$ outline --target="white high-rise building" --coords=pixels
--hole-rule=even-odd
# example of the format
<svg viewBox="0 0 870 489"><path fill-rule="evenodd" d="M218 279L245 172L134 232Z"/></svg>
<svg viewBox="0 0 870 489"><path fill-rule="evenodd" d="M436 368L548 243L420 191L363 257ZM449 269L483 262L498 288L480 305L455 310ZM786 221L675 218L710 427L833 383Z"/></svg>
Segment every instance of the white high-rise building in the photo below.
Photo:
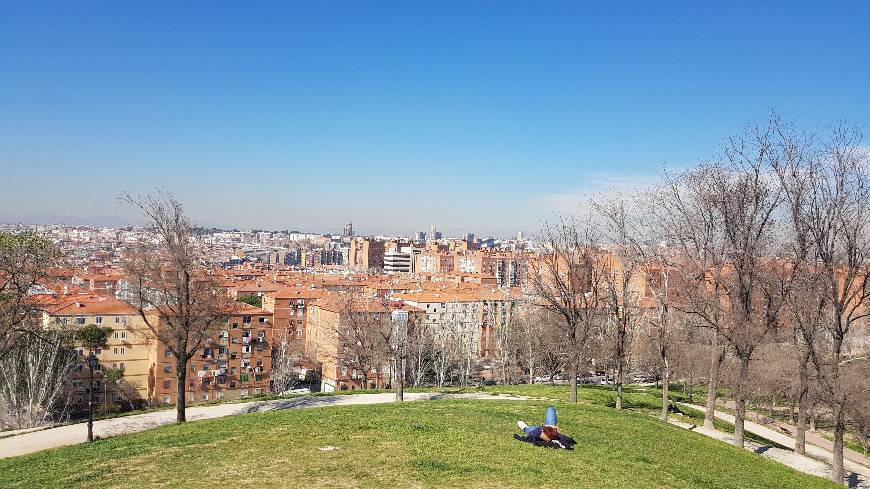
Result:
<svg viewBox="0 0 870 489"><path fill-rule="evenodd" d="M384 253L384 271L388 273L411 272L413 260L413 254L407 251L389 250Z"/></svg>

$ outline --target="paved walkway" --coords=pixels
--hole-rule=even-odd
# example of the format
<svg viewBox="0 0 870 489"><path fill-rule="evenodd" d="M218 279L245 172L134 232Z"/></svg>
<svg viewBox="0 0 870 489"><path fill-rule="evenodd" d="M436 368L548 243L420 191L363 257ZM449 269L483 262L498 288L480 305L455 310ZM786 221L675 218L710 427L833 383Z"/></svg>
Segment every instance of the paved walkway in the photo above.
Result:
<svg viewBox="0 0 870 489"><path fill-rule="evenodd" d="M305 396L296 398L221 404L188 408L186 413L188 421L218 418L227 416L275 410L341 405L377 404L394 402L395 393L377 393L375 394L357 394L326 396ZM68 425L28 432L0 439L0 458L4 458L23 455L61 446L83 443L86 437L86 423ZM138 432L175 422L177 412L173 409L96 421L94 423L94 436L104 438ZM445 399L508 399L513 400L530 398L478 394L405 393L404 401L411 401Z"/></svg>
<svg viewBox="0 0 870 489"><path fill-rule="evenodd" d="M792 436L797 432L797 427L789 423L769 418L755 411L747 410L746 417L749 419L789 434ZM816 433L807 430L805 433L806 442L823 448L829 451L833 451L833 441L823 437ZM866 457L861 453L844 446L844 458L863 465L870 467L870 458ZM736 410L736 405L734 401L727 400L722 403L727 409Z"/></svg>
<svg viewBox="0 0 870 489"><path fill-rule="evenodd" d="M807 443L806 448L806 458L793 452L795 445L795 439L789 434L781 432L747 419L744 424L746 431L772 441L789 449L789 451L749 443L746 448L761 453L771 452L768 456L804 472L820 476L819 470L826 477L830 478L830 466L832 459L832 453L827 449ZM847 472L845 481L849 487L866 488L870 489L870 468L846 459L843 464ZM706 430L701 427L686 426L690 429L733 444L732 435L715 430ZM732 424L736 421L733 415L719 411L715 411L716 418ZM706 407L692 404L677 403L681 405L704 412ZM805 460L808 458L823 463L824 468Z"/></svg>

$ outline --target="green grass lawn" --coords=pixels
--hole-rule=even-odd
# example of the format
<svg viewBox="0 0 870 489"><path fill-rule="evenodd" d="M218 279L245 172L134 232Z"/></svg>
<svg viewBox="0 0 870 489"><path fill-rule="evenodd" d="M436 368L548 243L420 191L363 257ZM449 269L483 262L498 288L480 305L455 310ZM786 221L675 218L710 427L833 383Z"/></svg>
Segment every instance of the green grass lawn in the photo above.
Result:
<svg viewBox="0 0 870 489"><path fill-rule="evenodd" d="M513 440L516 419L540 423L548 401L487 401L451 400L410 402L399 405L343 406L271 412L174 425L84 445L66 447L0 461L0 488L71 487L105 488L174 487L442 487L675 488L841 488L826 480L804 475L749 452L658 421L640 412L619 412L607 407L607 390L583 389L582 403L557 402L561 427L579 442L575 451L550 450ZM565 399L565 388L515 386L514 394L553 394L553 399ZM637 392L635 402L640 405L653 395ZM325 446L339 447L331 451L320 451Z"/></svg>

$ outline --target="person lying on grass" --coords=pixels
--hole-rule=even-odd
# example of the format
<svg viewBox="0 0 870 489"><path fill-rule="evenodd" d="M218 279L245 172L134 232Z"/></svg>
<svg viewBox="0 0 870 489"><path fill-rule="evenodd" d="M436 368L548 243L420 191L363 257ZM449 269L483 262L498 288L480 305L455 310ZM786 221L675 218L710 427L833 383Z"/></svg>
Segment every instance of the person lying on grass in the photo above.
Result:
<svg viewBox="0 0 870 489"><path fill-rule="evenodd" d="M532 443L539 446L572 450L576 442L573 438L567 436L561 433L557 425L557 416L555 406L548 406L544 425L534 426L530 426L521 420L517 421L518 427L523 431L525 436L514 435L515 439L526 442Z"/></svg>

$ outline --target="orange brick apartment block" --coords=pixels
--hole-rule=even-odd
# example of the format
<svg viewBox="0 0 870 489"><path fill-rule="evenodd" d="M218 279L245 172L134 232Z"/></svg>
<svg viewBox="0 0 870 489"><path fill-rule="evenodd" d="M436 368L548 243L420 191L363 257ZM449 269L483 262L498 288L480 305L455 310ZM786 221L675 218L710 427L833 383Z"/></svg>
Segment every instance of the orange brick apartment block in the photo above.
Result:
<svg viewBox="0 0 870 489"><path fill-rule="evenodd" d="M186 397L189 404L217 399L237 399L268 393L272 365L273 313L239 302L238 308L231 313L225 325L197 352L188 365ZM152 358L150 396L153 404L175 404L178 378L175 359L163 344L158 343Z"/></svg>

